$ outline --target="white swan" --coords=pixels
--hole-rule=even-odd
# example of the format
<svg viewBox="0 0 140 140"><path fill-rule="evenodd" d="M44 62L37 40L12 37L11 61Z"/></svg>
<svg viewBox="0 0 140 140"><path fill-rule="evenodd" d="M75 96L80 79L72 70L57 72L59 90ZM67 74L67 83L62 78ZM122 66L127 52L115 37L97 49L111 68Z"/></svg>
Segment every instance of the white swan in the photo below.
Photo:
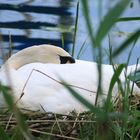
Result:
<svg viewBox="0 0 140 140"><path fill-rule="evenodd" d="M14 94L14 98L20 108L25 108L31 110L37 110L49 112L62 113L67 113L74 110L78 112L82 112L88 110L80 103L79 103L63 85L60 79L62 79L82 96L94 105L95 101L98 84L98 78L97 63L84 61L80 60L76 60L76 63L70 55L63 50L59 48L52 46L45 45L41 46L32 47L19 52L11 57L2 68L0 72L0 80L2 84L6 85L10 85L12 82L12 87ZM109 87L112 76L115 73L111 65L102 65L102 87L104 95L103 97L105 98L108 92ZM135 65L128 67L127 74L130 74L131 71L135 71ZM113 90L113 96L118 95L118 89L117 84ZM140 89L134 84L134 93L140 93ZM125 80L124 71L119 75L122 82ZM73 64L60 64L62 59L60 61L60 55L63 58L63 63L69 61ZM4 69L5 65L8 66L8 78L5 73ZM0 106L4 105L2 97L0 97ZM53 47L53 53L47 53L51 51ZM129 83L132 85L132 82Z"/></svg>

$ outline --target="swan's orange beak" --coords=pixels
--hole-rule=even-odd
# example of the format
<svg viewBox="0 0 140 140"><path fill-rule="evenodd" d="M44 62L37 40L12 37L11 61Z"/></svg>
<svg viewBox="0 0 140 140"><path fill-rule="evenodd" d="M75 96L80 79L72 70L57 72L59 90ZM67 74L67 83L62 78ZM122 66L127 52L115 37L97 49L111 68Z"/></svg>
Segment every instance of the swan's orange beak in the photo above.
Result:
<svg viewBox="0 0 140 140"><path fill-rule="evenodd" d="M69 64L71 63L69 59L66 63Z"/></svg>

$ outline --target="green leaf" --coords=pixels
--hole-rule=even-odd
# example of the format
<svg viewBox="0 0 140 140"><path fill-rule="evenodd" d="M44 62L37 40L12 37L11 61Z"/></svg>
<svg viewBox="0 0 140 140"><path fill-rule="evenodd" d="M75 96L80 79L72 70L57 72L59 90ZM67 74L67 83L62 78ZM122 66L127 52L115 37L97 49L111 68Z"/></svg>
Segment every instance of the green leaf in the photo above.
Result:
<svg viewBox="0 0 140 140"><path fill-rule="evenodd" d="M10 140L9 136L5 133L7 132L4 132L3 128L0 127L0 140Z"/></svg>
<svg viewBox="0 0 140 140"><path fill-rule="evenodd" d="M108 33L109 31L116 21L116 20L123 12L127 6L129 4L130 0L122 0L124 1L120 1L111 9L109 11L106 15L101 23L97 32L96 39L98 47L99 45L100 47L100 44L103 39Z"/></svg>
<svg viewBox="0 0 140 140"><path fill-rule="evenodd" d="M138 39L140 35L140 29L138 30L126 40L112 53L112 56L115 57L118 55L120 54L118 53L120 53L130 45L128 44L130 44L134 41Z"/></svg>

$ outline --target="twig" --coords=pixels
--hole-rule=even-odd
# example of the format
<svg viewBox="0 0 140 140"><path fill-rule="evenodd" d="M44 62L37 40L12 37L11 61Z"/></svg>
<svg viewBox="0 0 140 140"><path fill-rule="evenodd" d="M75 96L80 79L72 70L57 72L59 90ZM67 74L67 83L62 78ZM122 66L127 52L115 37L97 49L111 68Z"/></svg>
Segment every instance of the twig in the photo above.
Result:
<svg viewBox="0 0 140 140"><path fill-rule="evenodd" d="M40 131L33 129L29 129L30 131L42 134L44 134L57 137L68 139L75 140L80 140L80 139L72 137L64 136L57 134L50 133L42 131Z"/></svg>
<svg viewBox="0 0 140 140"><path fill-rule="evenodd" d="M61 135L63 135L63 133L58 121L56 114L54 114L56 122L60 131Z"/></svg>
<svg viewBox="0 0 140 140"><path fill-rule="evenodd" d="M13 116L13 113L11 114L6 126L5 130L6 132L8 128L11 120Z"/></svg>

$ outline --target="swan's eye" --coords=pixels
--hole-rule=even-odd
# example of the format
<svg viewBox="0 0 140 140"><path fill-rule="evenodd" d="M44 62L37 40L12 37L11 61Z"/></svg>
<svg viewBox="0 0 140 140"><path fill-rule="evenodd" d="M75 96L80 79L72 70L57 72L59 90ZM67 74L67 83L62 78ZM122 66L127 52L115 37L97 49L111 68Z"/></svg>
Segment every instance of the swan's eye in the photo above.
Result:
<svg viewBox="0 0 140 140"><path fill-rule="evenodd" d="M60 60L61 64L74 63L75 63L75 59L73 57L69 56L60 56Z"/></svg>

